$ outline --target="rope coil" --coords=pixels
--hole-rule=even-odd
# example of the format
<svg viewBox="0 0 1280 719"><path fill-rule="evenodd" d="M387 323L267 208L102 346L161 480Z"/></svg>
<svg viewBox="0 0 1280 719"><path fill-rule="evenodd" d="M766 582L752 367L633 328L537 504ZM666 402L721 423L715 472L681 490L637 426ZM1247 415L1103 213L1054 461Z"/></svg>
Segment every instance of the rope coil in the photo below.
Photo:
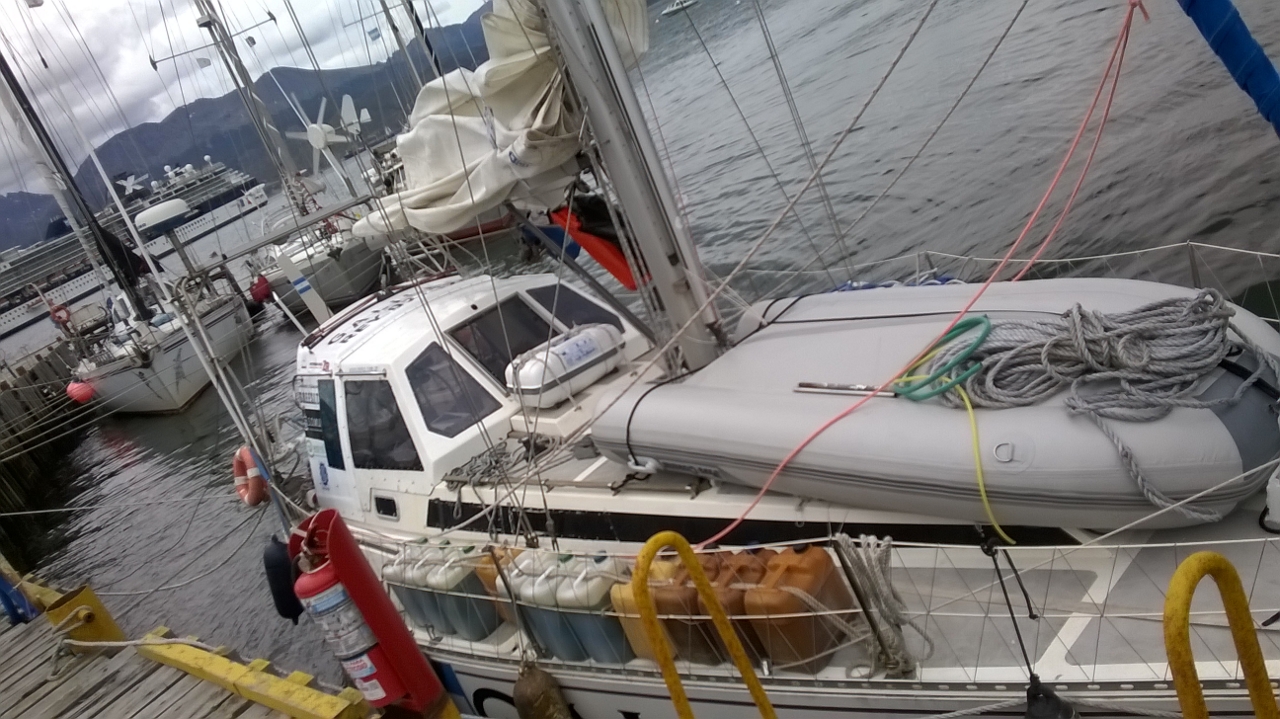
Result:
<svg viewBox="0 0 1280 719"><path fill-rule="evenodd" d="M953 341L939 349L925 364L923 373L934 379L957 369L959 381L945 383L927 397L937 396L947 407L964 408L967 402L979 408L1004 409L1041 404L1064 390L1069 393L1063 403L1070 411L1088 416L1115 446L1122 464L1146 499L1162 509L1176 504L1146 480L1132 452L1106 420L1148 422L1163 418L1175 408L1213 408L1238 403L1250 388L1262 381L1266 370L1280 378L1280 362L1245 338L1230 322L1235 313L1218 290L1204 289L1192 297L1164 299L1127 312L1108 313L1086 310L1078 304L1060 316L1049 320L1007 320L995 322L981 343ZM1230 397L1200 399L1201 380L1232 357L1251 353L1257 361ZM1176 511L1198 521L1217 521L1220 513L1188 506L1177 506ZM972 364L960 370L965 360Z"/></svg>

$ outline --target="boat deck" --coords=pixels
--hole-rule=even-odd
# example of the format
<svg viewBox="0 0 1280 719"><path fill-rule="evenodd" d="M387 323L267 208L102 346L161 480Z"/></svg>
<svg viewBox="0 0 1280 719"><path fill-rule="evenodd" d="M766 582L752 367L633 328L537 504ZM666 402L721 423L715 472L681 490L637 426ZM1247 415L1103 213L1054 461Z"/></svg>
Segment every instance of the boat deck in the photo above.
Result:
<svg viewBox="0 0 1280 719"><path fill-rule="evenodd" d="M182 717L186 719L273 719L287 716L180 670L146 659L129 646L113 656L101 654L53 657L53 640L48 621L41 617L27 624L0 627L0 717L22 717L26 719L71 719L92 717L96 719L157 719L161 717Z"/></svg>

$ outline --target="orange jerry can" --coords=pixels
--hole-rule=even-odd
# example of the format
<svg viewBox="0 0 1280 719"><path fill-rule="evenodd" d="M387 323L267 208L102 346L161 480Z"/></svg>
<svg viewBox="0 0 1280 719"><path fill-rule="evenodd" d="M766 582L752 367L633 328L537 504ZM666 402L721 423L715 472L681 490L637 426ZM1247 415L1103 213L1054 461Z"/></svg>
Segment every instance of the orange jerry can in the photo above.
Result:
<svg viewBox="0 0 1280 719"><path fill-rule="evenodd" d="M674 615L662 620L672 642L676 656L697 663L714 665L726 661L713 622L708 618L694 618L700 615L705 616L696 588L690 578L688 570L681 566L670 585L653 588L653 594L658 615ZM721 565L721 552L697 554L698 562L709 580L714 581L719 574Z"/></svg>
<svg viewBox="0 0 1280 719"><path fill-rule="evenodd" d="M497 612L504 621L514 624L518 624L515 620L508 595L500 594L498 590L498 584L501 580L497 568L494 564L493 559L487 552L480 556L475 571L486 590L495 600ZM520 554L521 549L501 546L494 546L494 553L498 558L504 572L510 577L510 568L515 557Z"/></svg>
<svg viewBox="0 0 1280 719"><path fill-rule="evenodd" d="M819 546L806 545L796 548L789 548L768 560L766 572L760 586L746 591L744 599L745 609L766 653L776 668L815 672L825 667L831 659L833 648L843 640L843 632L832 622L814 613L815 609L789 588L808 595L829 611L852 610L854 601L829 553Z"/></svg>
<svg viewBox="0 0 1280 719"><path fill-rule="evenodd" d="M731 620L739 638L753 663L758 663L761 658L767 656L762 642L747 616L745 605L746 589L739 585L758 585L766 577L768 561L779 553L771 549L743 550L743 551L722 557L719 574L712 579L716 596L724 610ZM700 614L709 614L705 603L699 598Z"/></svg>
<svg viewBox="0 0 1280 719"><path fill-rule="evenodd" d="M640 615L639 608L631 582L621 582L610 588L610 598L614 611L618 613L627 640L636 656L651 660L655 660L655 653L646 633ZM651 563L649 574L651 592L659 586L664 586L673 579L678 570L678 565L672 561L656 560Z"/></svg>

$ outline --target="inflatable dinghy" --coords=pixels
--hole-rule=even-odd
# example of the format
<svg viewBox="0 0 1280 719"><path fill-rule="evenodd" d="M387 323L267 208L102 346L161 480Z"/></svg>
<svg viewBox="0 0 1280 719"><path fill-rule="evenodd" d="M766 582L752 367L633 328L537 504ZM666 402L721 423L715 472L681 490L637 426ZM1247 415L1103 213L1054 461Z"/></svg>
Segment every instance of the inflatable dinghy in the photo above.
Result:
<svg viewBox="0 0 1280 719"><path fill-rule="evenodd" d="M737 346L693 375L668 385L635 385L612 404L604 397L592 437L602 452L620 461L657 461L663 469L759 488L786 454L819 426L857 401L860 388L879 386L932 342L976 289L972 286L948 285L857 290L786 299L753 307L739 324ZM1247 475L1195 501L1193 511L1167 511L1142 525L1148 528L1190 525L1223 516L1262 486L1269 474L1265 465L1280 454L1274 357L1280 356L1280 336L1256 315L1229 304L1232 342L1244 346L1197 378L1190 394L1200 406L1177 406L1150 421L1106 420L1106 425L1131 453L1147 485L1169 501L1180 501L1238 475ZM777 491L862 508L898 511L989 523L975 476L973 439L967 411L934 398L916 402L899 395L877 396L819 436L787 466L772 488ZM1029 406L975 410L987 497L998 523L1107 530L1147 517L1158 509L1121 460L1118 448L1094 419L1070 405L1065 390ZM1058 318L1075 306L1102 313L1126 313L1166 299L1197 297L1195 290L1142 281L1110 279L1057 279L994 284L969 314L997 323Z"/></svg>

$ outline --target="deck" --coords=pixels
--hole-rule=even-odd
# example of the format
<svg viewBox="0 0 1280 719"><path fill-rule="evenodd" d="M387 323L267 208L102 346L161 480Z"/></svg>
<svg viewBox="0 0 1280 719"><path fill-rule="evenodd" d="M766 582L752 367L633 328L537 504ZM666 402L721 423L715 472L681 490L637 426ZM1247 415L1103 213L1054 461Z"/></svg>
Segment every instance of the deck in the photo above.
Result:
<svg viewBox="0 0 1280 719"><path fill-rule="evenodd" d="M271 719L287 716L180 670L145 658L129 646L112 656L101 654L58 657L54 677L53 640L48 621L41 617L27 624L0 627L0 717L31 719L157 719L161 717L181 717L185 719Z"/></svg>

